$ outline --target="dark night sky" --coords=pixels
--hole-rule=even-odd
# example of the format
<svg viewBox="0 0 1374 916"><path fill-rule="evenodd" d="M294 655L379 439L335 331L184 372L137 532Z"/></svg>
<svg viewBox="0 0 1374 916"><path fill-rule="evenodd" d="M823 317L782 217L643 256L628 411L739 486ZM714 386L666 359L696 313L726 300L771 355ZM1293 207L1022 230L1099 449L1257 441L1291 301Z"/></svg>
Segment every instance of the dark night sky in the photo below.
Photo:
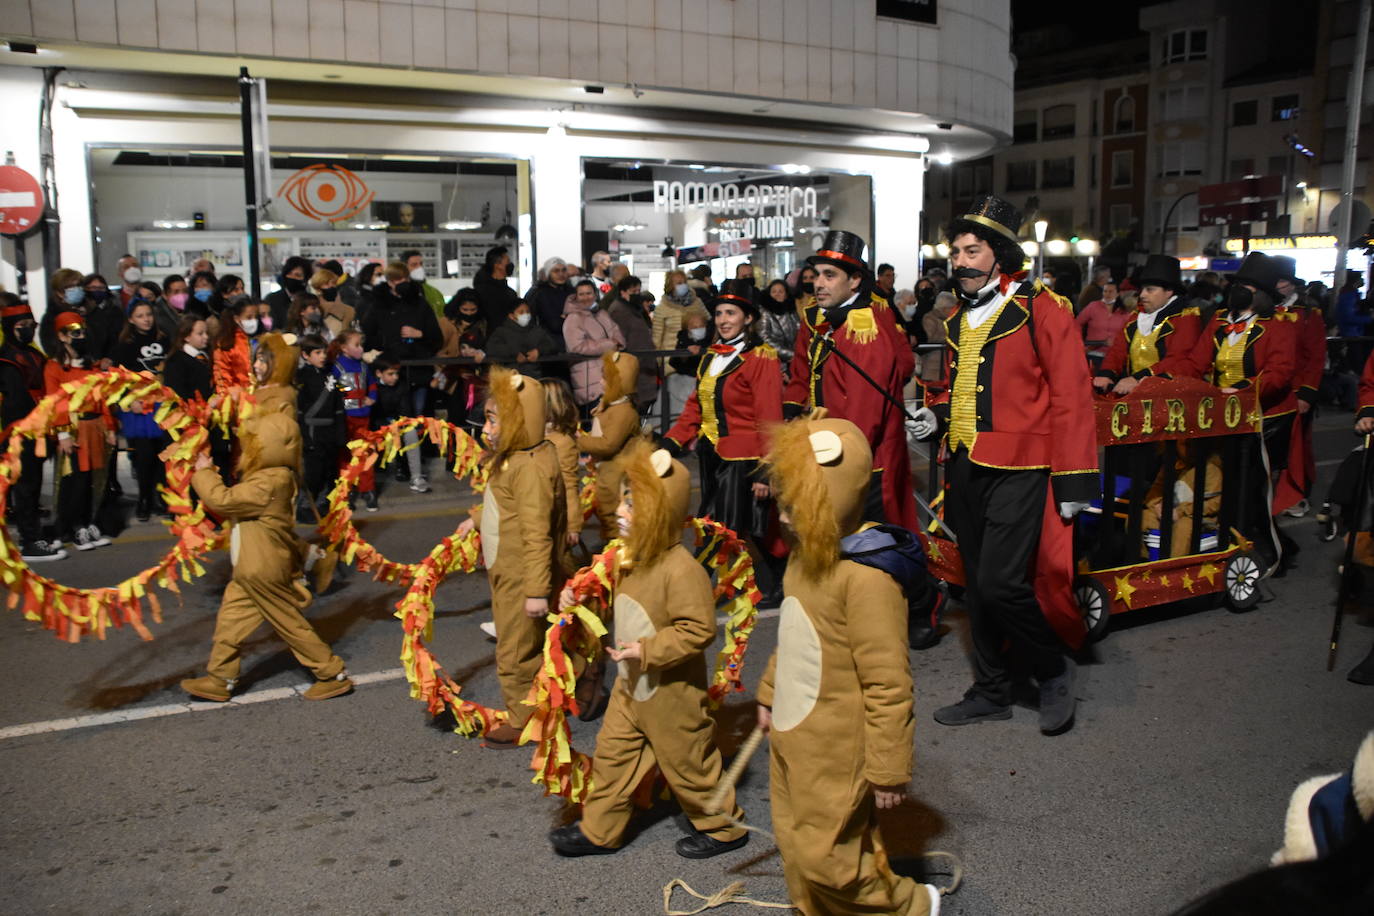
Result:
<svg viewBox="0 0 1374 916"><path fill-rule="evenodd" d="M1131 2L1105 3L1090 5L1079 3L1046 2L1042 0L1012 0L1013 30L1031 29L1046 26L1067 26L1083 39L1125 38L1138 33L1138 11L1151 3Z"/></svg>

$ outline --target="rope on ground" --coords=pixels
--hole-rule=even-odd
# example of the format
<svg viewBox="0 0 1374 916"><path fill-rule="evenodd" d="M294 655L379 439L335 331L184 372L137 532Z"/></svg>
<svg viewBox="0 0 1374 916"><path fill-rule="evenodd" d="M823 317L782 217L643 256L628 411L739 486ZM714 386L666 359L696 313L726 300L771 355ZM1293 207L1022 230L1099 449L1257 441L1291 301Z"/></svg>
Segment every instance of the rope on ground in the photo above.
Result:
<svg viewBox="0 0 1374 916"><path fill-rule="evenodd" d="M779 909L793 909L792 904L758 900L743 896L744 883L740 881L733 882L723 889L709 896L697 892L681 879L675 879L663 887L663 900L665 916L695 916L707 910L731 904L746 904L764 908ZM671 898L673 891L679 887L692 896L705 902L694 909L676 910L672 909Z"/></svg>

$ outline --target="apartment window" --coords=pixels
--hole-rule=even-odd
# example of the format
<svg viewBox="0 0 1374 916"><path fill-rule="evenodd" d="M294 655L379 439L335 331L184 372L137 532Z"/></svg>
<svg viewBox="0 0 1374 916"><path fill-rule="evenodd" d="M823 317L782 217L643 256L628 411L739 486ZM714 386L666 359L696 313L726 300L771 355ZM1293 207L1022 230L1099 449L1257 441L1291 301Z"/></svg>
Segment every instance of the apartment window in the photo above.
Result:
<svg viewBox="0 0 1374 916"><path fill-rule="evenodd" d="M1232 108L1232 126L1250 126L1258 123L1258 100L1246 100L1233 103Z"/></svg>
<svg viewBox="0 0 1374 916"><path fill-rule="evenodd" d="M1038 126L1037 115L1034 110L1017 111L1014 116L1013 139L1015 143L1034 142L1038 141Z"/></svg>
<svg viewBox="0 0 1374 916"><path fill-rule="evenodd" d="M1111 156L1111 188L1129 188L1133 185L1134 155L1134 150L1119 150L1113 152Z"/></svg>
<svg viewBox="0 0 1374 916"><path fill-rule="evenodd" d="M1273 97L1271 101L1271 121L1285 121L1297 118L1300 112L1298 94L1288 94Z"/></svg>
<svg viewBox="0 0 1374 916"><path fill-rule="evenodd" d="M1239 158L1231 160L1228 164L1227 175L1227 181L1239 181L1247 176L1256 174L1255 167L1255 160L1252 158Z"/></svg>
<svg viewBox="0 0 1374 916"><path fill-rule="evenodd" d="M1067 138L1075 136L1075 107L1069 103L1046 108L1043 113L1042 122L1042 136L1044 140Z"/></svg>
<svg viewBox="0 0 1374 916"><path fill-rule="evenodd" d="M1134 98L1124 93L1115 103L1113 120L1115 133L1126 133L1135 131L1136 106Z"/></svg>
<svg viewBox="0 0 1374 916"><path fill-rule="evenodd" d="M1165 36L1162 49L1162 62L1166 64L1206 59L1207 53L1207 31L1203 29L1193 29L1189 30L1177 30Z"/></svg>
<svg viewBox="0 0 1374 916"><path fill-rule="evenodd" d="M1163 120L1182 120L1202 118L1206 113L1206 101L1202 87L1198 86L1171 88L1160 93L1160 98Z"/></svg>
<svg viewBox="0 0 1374 916"><path fill-rule="evenodd" d="M1199 208L1196 195L1180 199L1175 206L1175 200L1157 202L1157 213L1159 224L1167 232L1196 232L1199 228ZM1168 215L1168 226L1163 222ZM1169 215L1171 207L1173 212Z"/></svg>
<svg viewBox="0 0 1374 916"><path fill-rule="evenodd" d="M1043 187L1048 189L1057 188L1069 188L1074 186L1074 156L1043 160Z"/></svg>
<svg viewBox="0 0 1374 916"><path fill-rule="evenodd" d="M1109 232L1113 233L1126 232L1130 230L1133 219L1133 209L1130 203L1111 205L1109 211Z"/></svg>
<svg viewBox="0 0 1374 916"><path fill-rule="evenodd" d="M1160 148L1160 176L1195 175L1203 174L1204 152L1202 144L1196 141L1184 141L1162 144Z"/></svg>
<svg viewBox="0 0 1374 916"><path fill-rule="evenodd" d="M1036 186L1036 162L1031 161L1008 163L1007 168L1007 188L1008 192L1034 190Z"/></svg>

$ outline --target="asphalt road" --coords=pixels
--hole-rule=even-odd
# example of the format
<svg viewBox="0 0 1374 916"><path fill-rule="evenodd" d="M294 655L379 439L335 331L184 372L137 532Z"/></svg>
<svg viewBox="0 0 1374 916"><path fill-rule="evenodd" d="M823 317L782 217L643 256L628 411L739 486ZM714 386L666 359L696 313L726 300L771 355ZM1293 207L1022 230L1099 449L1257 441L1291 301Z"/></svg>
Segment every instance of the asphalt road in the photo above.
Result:
<svg viewBox="0 0 1374 916"><path fill-rule="evenodd" d="M741 851L700 863L676 857L670 804L651 810L630 845L613 857L565 861L552 854L545 835L568 814L529 782L528 753L488 751L430 721L399 675L400 627L390 612L401 591L354 574L310 610L310 618L365 683L351 696L317 704L298 698L309 677L266 629L258 632L247 654L241 703L189 704L176 682L201 672L228 563L222 555L144 643L132 631L67 646L11 611L0 618L0 839L4 913L353 913L661 914L663 885L678 877L706 895L740 879L751 897L786 900L777 851L763 834ZM1033 708L1018 708L1012 721L958 729L935 725L931 711L958 698L968 683L966 622L956 607L943 643L912 658L916 685L916 771L910 800L883 822L894 857L948 849L965 862L964 887L945 901L945 914L1165 914L1212 886L1263 866L1280 843L1287 796L1302 778L1347 768L1361 735L1374 725L1374 690L1349 684L1343 675L1369 648L1374 631L1350 614L1336 673L1324 668L1338 547L1317 542L1311 518L1284 522L1303 547L1299 570L1266 586L1270 598L1249 614L1196 606L1122 615L1081 672L1077 726L1055 739L1039 735ZM441 587L433 648L470 697L496 702L492 646L478 630L489 594L482 576L457 576ZM457 523L464 496L449 482L427 498L389 492L363 532L390 556L413 560ZM158 525L135 525L115 545L45 567L62 582L108 584L150 562L168 543ZM1321 493L1336 461L1354 444L1344 416L1320 421ZM769 826L766 769L760 755L746 774L739 797L751 823ZM744 694L723 709L721 744L731 755L754 717ZM765 617L757 628L744 674L751 689L776 641L776 618ZM575 744L591 751L597 726L576 725ZM753 908L734 904L712 912L743 913ZM679 894L678 909L697 905Z"/></svg>

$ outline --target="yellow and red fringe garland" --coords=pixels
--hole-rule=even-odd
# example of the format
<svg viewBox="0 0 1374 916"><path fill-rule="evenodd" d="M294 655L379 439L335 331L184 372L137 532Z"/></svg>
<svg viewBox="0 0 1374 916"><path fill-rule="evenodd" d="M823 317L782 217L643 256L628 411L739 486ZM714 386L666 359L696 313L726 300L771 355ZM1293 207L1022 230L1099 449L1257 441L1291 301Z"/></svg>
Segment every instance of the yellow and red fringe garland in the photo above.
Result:
<svg viewBox="0 0 1374 916"><path fill-rule="evenodd" d="M590 606L608 606L622 572L625 548L617 539L567 582L576 603L560 613L551 614L540 668L525 703L535 707L520 740L536 744L530 767L536 772L531 782L544 787L545 795L557 795L580 804L590 789L592 758L573 747L566 717L579 711L574 694L578 667L573 662L574 657L591 664L602 650L601 636L607 631ZM752 560L742 539L730 529L708 518L691 519L686 524L695 534L698 560L714 575L716 601L727 600L725 636L708 694L713 709L732 691L742 690L741 677L744 658L756 620L756 606L761 597L755 581Z"/></svg>
<svg viewBox="0 0 1374 916"><path fill-rule="evenodd" d="M23 442L33 440L37 454L46 456L47 436L54 432L57 413L95 412L107 404L129 411L136 401L156 405L155 420L174 440L161 456L166 465L166 486L159 487L173 517L169 526L177 541L157 563L111 587L88 589L67 586L34 572L23 560L4 526L0 524L0 576L9 591L8 609L20 608L26 619L37 621L65 641L75 642L88 632L103 640L109 628L128 625L145 641L153 638L143 618L143 603L147 602L153 622L162 623L162 608L153 585L180 595L177 579L187 583L206 572L198 559L225 541L199 506L193 506L190 496L193 457L208 445L207 422L231 422L243 400L226 398L218 416L202 401L185 402L149 374L116 368L65 384L60 391L43 398L31 413L5 430L8 444L0 461L0 516L7 503L9 489L20 473Z"/></svg>
<svg viewBox="0 0 1374 916"><path fill-rule="evenodd" d="M473 437L456 425L433 417L402 418L376 430L370 430L348 444L351 457L349 463L341 472L327 499L328 509L319 528L328 548L337 549L344 563L355 564L360 571L373 573L373 579L404 585L411 584L424 562L409 564L389 560L361 536L353 522L353 512L349 505L349 498L363 473L381 460L392 461L426 438L437 446L444 455L451 447L454 452L451 468L455 477L475 483L478 478L485 480L481 459L482 449ZM406 446L403 436L412 430L420 433L414 446Z"/></svg>

